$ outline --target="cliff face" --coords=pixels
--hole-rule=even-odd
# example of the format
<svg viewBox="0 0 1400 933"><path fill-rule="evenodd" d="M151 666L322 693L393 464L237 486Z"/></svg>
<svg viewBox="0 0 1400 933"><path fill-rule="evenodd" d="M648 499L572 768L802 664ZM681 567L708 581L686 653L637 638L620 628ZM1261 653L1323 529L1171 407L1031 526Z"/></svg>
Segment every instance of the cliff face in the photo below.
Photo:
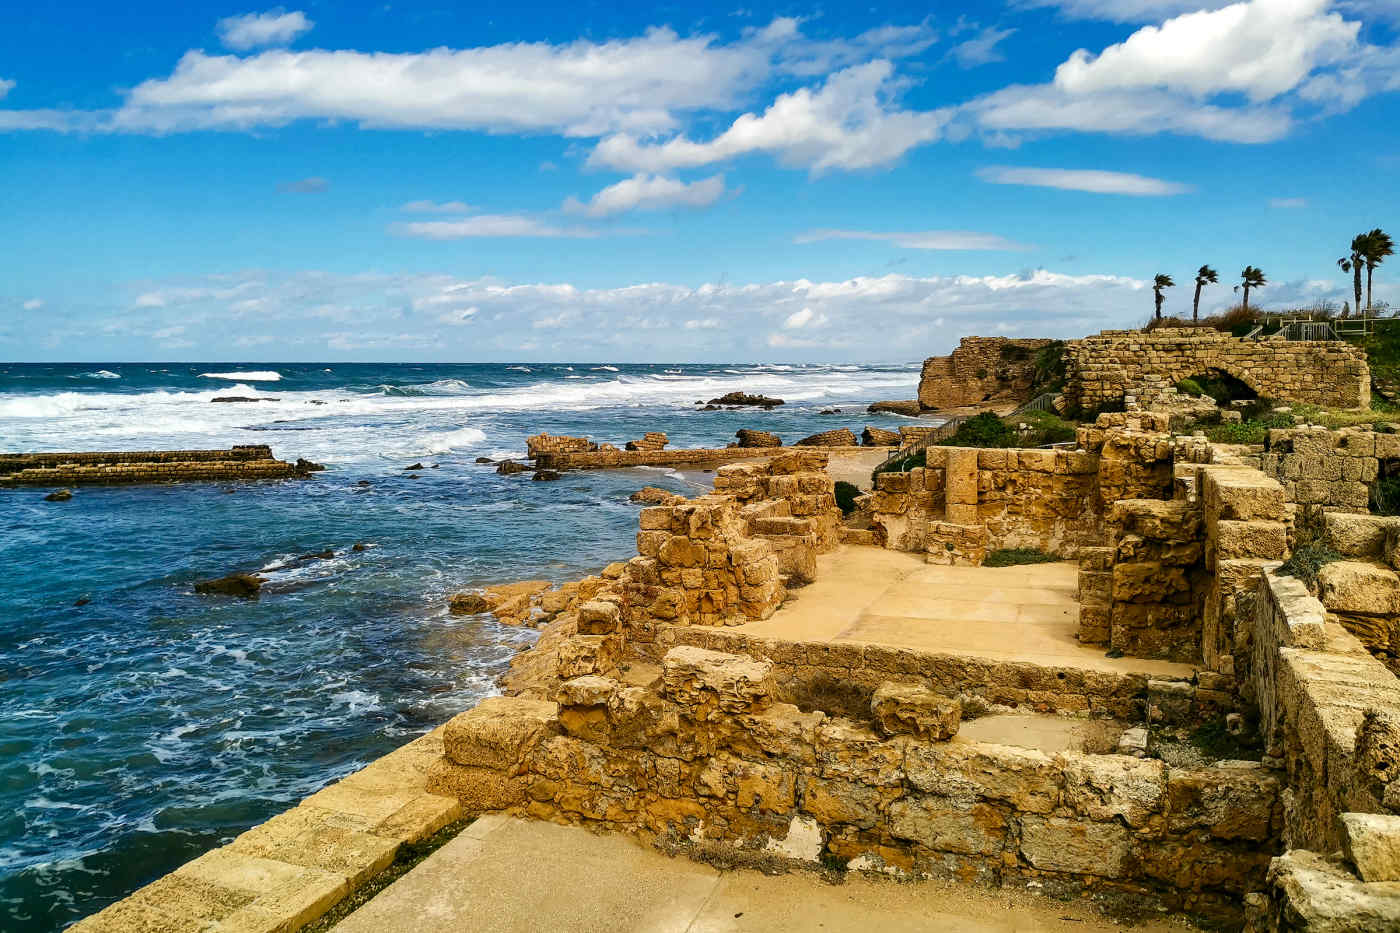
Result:
<svg viewBox="0 0 1400 933"><path fill-rule="evenodd" d="M1021 339L973 336L961 338L960 346L948 356L930 358L925 361L920 379L918 399L923 409L943 409L1000 400L1028 401L1034 380L1035 358L1040 349L1054 342L1049 339Z"/></svg>

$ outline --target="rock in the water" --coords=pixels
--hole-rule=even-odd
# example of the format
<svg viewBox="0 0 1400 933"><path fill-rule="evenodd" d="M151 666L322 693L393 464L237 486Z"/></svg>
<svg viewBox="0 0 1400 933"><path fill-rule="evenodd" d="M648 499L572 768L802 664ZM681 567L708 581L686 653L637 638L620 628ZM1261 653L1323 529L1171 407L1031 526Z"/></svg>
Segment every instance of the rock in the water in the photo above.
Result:
<svg viewBox="0 0 1400 933"><path fill-rule="evenodd" d="M194 588L196 593L211 595L229 595L249 598L258 596L264 580L255 574L241 573L234 573L223 577L197 582Z"/></svg>
<svg viewBox="0 0 1400 933"><path fill-rule="evenodd" d="M871 413L885 412L915 417L921 414L922 410L920 403L916 400L878 401L869 405L867 411Z"/></svg>
<svg viewBox="0 0 1400 933"><path fill-rule="evenodd" d="M503 475L511 475L526 472L529 468L522 464L509 460L505 460L498 465L496 472Z"/></svg>
<svg viewBox="0 0 1400 933"><path fill-rule="evenodd" d="M682 501L685 497L673 492L656 487L647 486L631 494L629 498L632 502L650 505L667 505Z"/></svg>
<svg viewBox="0 0 1400 933"><path fill-rule="evenodd" d="M492 458L483 456L475 458L475 463L480 464L489 464L495 462Z"/></svg>
<svg viewBox="0 0 1400 933"><path fill-rule="evenodd" d="M784 404L784 400L760 395L752 395L737 391L732 391L718 398L711 399L708 404L715 405L750 406L770 408Z"/></svg>
<svg viewBox="0 0 1400 933"><path fill-rule="evenodd" d="M362 542L355 542L352 546L351 550L354 552L362 552L366 550L367 546Z"/></svg>
<svg viewBox="0 0 1400 933"><path fill-rule="evenodd" d="M87 597L79 597L73 604L74 607L80 607L89 604L91 600Z"/></svg>
<svg viewBox="0 0 1400 933"><path fill-rule="evenodd" d="M862 432L861 438L863 446L898 446L901 440L900 435L896 432L889 431L878 427L868 426Z"/></svg>
<svg viewBox="0 0 1400 933"><path fill-rule="evenodd" d="M828 409L824 409L819 412L820 415L834 415L842 413L839 409L830 408Z"/></svg>
<svg viewBox="0 0 1400 933"><path fill-rule="evenodd" d="M279 401L281 399L274 397L258 397L236 396L221 396L210 399L212 403L245 403L260 402L264 401L271 402Z"/></svg>
<svg viewBox="0 0 1400 933"><path fill-rule="evenodd" d="M367 487L372 485L371 481L367 480L360 480L354 485L362 487Z"/></svg>
<svg viewBox="0 0 1400 933"><path fill-rule="evenodd" d="M295 463L295 470L300 474L306 474L311 472L324 471L326 466L299 457Z"/></svg>
<svg viewBox="0 0 1400 933"><path fill-rule="evenodd" d="M781 438L774 433L750 429L741 429L736 432L739 448L755 448L778 447L782 446Z"/></svg>
<svg viewBox="0 0 1400 933"><path fill-rule="evenodd" d="M426 469L420 461L409 466L402 468L406 471L413 471Z"/></svg>
<svg viewBox="0 0 1400 933"><path fill-rule="evenodd" d="M798 441L796 446L857 446L857 440L854 434L849 429L844 428L818 433Z"/></svg>
<svg viewBox="0 0 1400 933"><path fill-rule="evenodd" d="M560 472L553 470L544 469L536 471L532 477L532 481L553 481L560 480L562 477Z"/></svg>
<svg viewBox="0 0 1400 933"><path fill-rule="evenodd" d="M68 501L74 497L70 489L59 489L43 497L45 501L55 502Z"/></svg>
<svg viewBox="0 0 1400 933"><path fill-rule="evenodd" d="M626 442L625 449L631 451L659 451L664 449L668 442L668 436L663 432L646 432L642 438Z"/></svg>

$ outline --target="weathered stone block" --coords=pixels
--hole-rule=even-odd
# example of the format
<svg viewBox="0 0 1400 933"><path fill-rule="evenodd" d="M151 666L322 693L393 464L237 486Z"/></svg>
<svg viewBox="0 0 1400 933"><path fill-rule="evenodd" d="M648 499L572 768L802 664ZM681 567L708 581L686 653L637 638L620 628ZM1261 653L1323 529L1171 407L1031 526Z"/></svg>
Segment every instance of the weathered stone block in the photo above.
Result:
<svg viewBox="0 0 1400 933"><path fill-rule="evenodd" d="M1076 755L1064 757L1065 779L1063 804L1096 821L1121 819L1133 828L1141 828L1162 812L1166 793L1166 767L1162 762L1119 755Z"/></svg>
<svg viewBox="0 0 1400 933"><path fill-rule="evenodd" d="M1376 615L1389 615L1400 611L1400 576L1388 568L1357 561L1334 561L1323 566L1318 575L1318 594L1325 607L1334 612Z"/></svg>
<svg viewBox="0 0 1400 933"><path fill-rule="evenodd" d="M549 733L557 718L558 707L555 703L522 697L489 697L472 709L453 717L446 725L443 735L446 758L460 765L515 773L535 743Z"/></svg>
<svg viewBox="0 0 1400 933"><path fill-rule="evenodd" d="M935 796L904 797L891 805L889 824L891 835L911 840L939 852L952 852L964 855L993 855L1002 851L1006 844L1007 824L1003 815L991 805Z"/></svg>
<svg viewBox="0 0 1400 933"><path fill-rule="evenodd" d="M961 706L957 700L936 693L921 685L896 683L882 683L872 695L871 709L877 723L886 735L910 734L929 741L945 741L957 733L961 716Z"/></svg>
<svg viewBox="0 0 1400 933"><path fill-rule="evenodd" d="M1027 815L1021 819L1021 854L1037 869L1122 879L1130 874L1132 863L1131 834L1127 828L1115 822L1099 823L1062 818Z"/></svg>
<svg viewBox="0 0 1400 933"><path fill-rule="evenodd" d="M1342 813L1339 818L1344 853L1364 882L1400 882L1400 816L1369 813Z"/></svg>
<svg viewBox="0 0 1400 933"><path fill-rule="evenodd" d="M663 693L686 709L698 720L705 721L717 711L731 713L761 712L772 704L775 691L772 675L773 666L771 662L682 645L668 651L662 661Z"/></svg>

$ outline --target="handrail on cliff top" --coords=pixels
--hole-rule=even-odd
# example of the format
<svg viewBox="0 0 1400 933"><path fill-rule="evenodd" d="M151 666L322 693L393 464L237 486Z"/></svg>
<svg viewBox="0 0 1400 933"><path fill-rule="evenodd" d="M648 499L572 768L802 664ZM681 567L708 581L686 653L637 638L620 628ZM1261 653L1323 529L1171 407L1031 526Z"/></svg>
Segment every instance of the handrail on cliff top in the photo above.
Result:
<svg viewBox="0 0 1400 933"><path fill-rule="evenodd" d="M1015 415L1030 411L1046 411L1054 409L1054 402L1060 397L1058 392L1050 391L1041 394L1017 407L1009 415Z"/></svg>

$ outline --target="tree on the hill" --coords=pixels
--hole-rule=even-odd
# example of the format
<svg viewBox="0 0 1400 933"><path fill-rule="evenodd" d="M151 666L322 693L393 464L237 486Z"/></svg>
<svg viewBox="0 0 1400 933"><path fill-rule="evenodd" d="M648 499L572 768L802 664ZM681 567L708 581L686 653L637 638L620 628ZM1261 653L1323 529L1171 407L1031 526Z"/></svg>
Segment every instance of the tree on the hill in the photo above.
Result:
<svg viewBox="0 0 1400 933"><path fill-rule="evenodd" d="M1251 265L1247 265L1241 272L1241 284L1236 289L1243 289L1242 309L1248 311L1249 294L1251 289L1267 286L1267 281L1262 270Z"/></svg>
<svg viewBox="0 0 1400 933"><path fill-rule="evenodd" d="M1380 228L1375 228L1362 236L1362 245L1361 256L1366 266L1366 306L1369 310L1372 306L1372 277L1375 267L1383 262L1385 258L1394 253L1394 243L1391 237Z"/></svg>
<svg viewBox="0 0 1400 933"><path fill-rule="evenodd" d="M1349 254L1337 260L1338 267L1344 272L1350 272L1353 277L1354 308L1359 313L1362 307L1362 286L1361 275L1365 263L1362 252L1365 242L1366 234L1358 234L1351 241Z"/></svg>
<svg viewBox="0 0 1400 933"><path fill-rule="evenodd" d="M1218 272L1208 265L1202 265L1197 272L1195 279L1195 291L1193 303L1193 322L1197 321L1199 316L1199 305L1202 288L1208 284L1216 284L1218 280Z"/></svg>
<svg viewBox="0 0 1400 933"><path fill-rule="evenodd" d="M1164 300L1164 296L1162 290L1169 287L1174 287L1175 284L1170 275L1164 274L1156 274L1153 286L1155 310L1155 316L1158 321L1162 318L1162 307Z"/></svg>

